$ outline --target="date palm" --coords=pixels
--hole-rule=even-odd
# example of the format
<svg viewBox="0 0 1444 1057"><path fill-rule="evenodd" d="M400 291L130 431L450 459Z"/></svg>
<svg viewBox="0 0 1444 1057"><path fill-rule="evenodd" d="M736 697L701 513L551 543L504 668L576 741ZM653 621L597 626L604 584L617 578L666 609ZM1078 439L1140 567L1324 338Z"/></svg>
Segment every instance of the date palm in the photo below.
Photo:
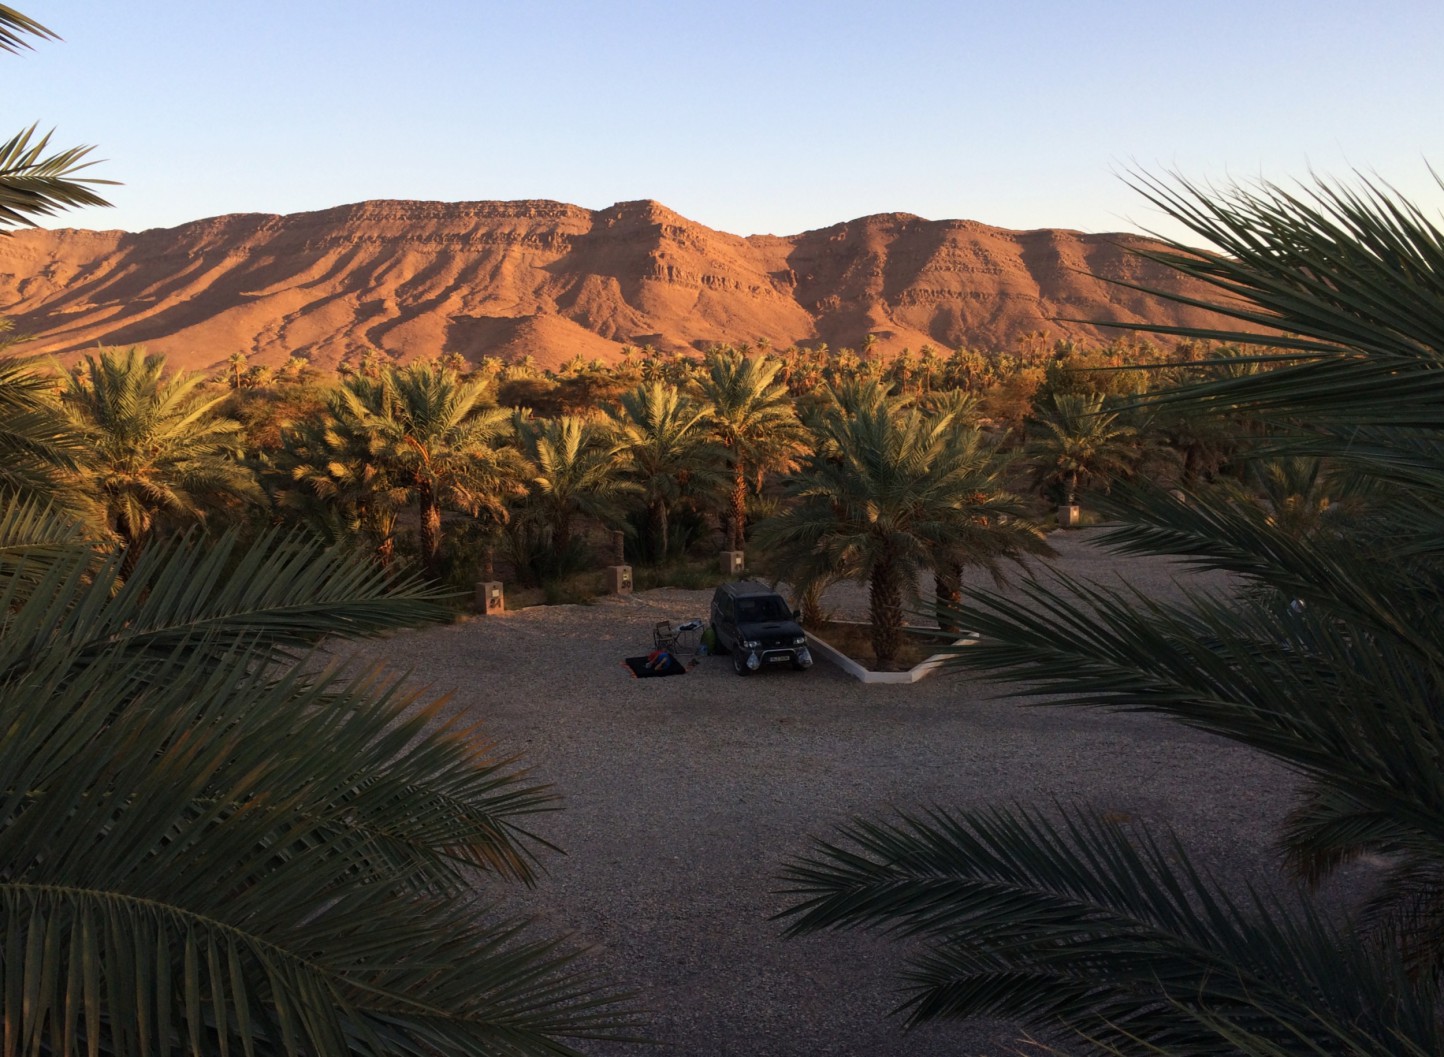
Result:
<svg viewBox="0 0 1444 1057"><path fill-rule="evenodd" d="M281 444L273 459L283 478L276 505L306 525L318 538L335 543L366 537L382 567L389 567L394 559L398 514L410 498L410 491L387 457L389 449L385 430L377 425L386 419L390 390L380 382L361 376L350 376L329 392L325 409L307 416L281 434Z"/></svg>
<svg viewBox="0 0 1444 1057"><path fill-rule="evenodd" d="M1025 582L1020 598L975 595L962 618L985 637L956 663L1024 685L1047 701L1153 711L1268 754L1301 776L1306 791L1281 834L1289 866L1311 883L1365 853L1377 856L1380 880L1363 904L1341 915L1323 901L1267 898L1268 880L1208 878L1171 834L1121 833L1083 806L1049 814L1014 807L856 823L788 867L794 931L863 926L920 937L909 981L912 1018L998 1016L1071 1037L1083 1051L1115 1054L1420 1055L1444 1051L1444 776L1440 773L1444 703L1444 410L1444 233L1417 208L1378 185L1291 192L1268 185L1217 192L1144 180L1144 192L1219 252L1176 245L1149 255L1216 288L1210 307L1234 320L1234 327L1142 330L1275 347L1256 359L1267 371L1203 381L1147 398L1155 406L1254 418L1270 459L1319 459L1369 480L1340 525L1319 518L1304 530L1227 491L1123 487L1105 502L1120 525L1104 538L1122 552L1173 555L1241 577L1249 589L1168 605L1097 584Z"/></svg>
<svg viewBox="0 0 1444 1057"><path fill-rule="evenodd" d="M85 1052L120 1057L171 1050L354 1057L402 1053L572 1054L566 1039L616 1035L630 1017L557 940L488 912L483 899L496 881L531 883L542 842L528 834L527 822L556 799L472 732L454 727L390 675L314 664L308 648L319 639L371 634L445 617L435 592L294 537L270 536L243 550L229 536L210 547L194 537L157 541L121 580L122 555L95 551L49 513L13 504L0 509L0 593L7 613L0 640L0 877L0 985L10 1053L28 1056Z"/></svg>
<svg viewBox="0 0 1444 1057"><path fill-rule="evenodd" d="M126 349L104 349L86 357L83 375L69 375L61 404L86 448L77 472L78 486L99 496L108 528L124 543L132 557L160 523L180 525L205 521L210 514L265 500L250 470L238 460L240 424L218 413L226 393L208 396L199 391L204 379L196 374L166 374L164 358L133 347Z"/></svg>
<svg viewBox="0 0 1444 1057"><path fill-rule="evenodd" d="M625 477L619 438L604 421L566 415L556 419L518 419L516 426L522 451L532 464L526 503L529 513L549 531L553 552L564 559L572 547L574 523L579 516L591 517L611 526L624 520L620 499L639 490L639 486Z"/></svg>
<svg viewBox="0 0 1444 1057"><path fill-rule="evenodd" d="M1061 485L1064 505L1076 505L1080 485L1104 485L1129 470L1136 459L1136 451L1132 442L1137 432L1132 427L1119 422L1117 414L1104 409L1104 396L1100 393L1056 393L1037 416L1035 436L1027 448L1036 466L1035 477L1040 485Z"/></svg>
<svg viewBox="0 0 1444 1057"><path fill-rule="evenodd" d="M630 474L640 487L657 540L659 554L664 560L670 551L670 511L682 496L703 494L720 484L725 450L709 440L705 409L665 382L651 382L621 395L618 408L611 413L621 456L627 460Z"/></svg>
<svg viewBox="0 0 1444 1057"><path fill-rule="evenodd" d="M440 578L443 536L442 509L461 509L473 517L484 515L500 523L507 519L506 499L521 492L522 464L515 451L500 444L509 435L510 417L503 409L483 406L489 389L484 379L462 380L453 371L427 364L414 364L405 368L389 368L383 372L375 402L380 411L369 419L386 447L383 457L395 480L410 491L419 514L422 566L430 578Z"/></svg>
<svg viewBox="0 0 1444 1057"><path fill-rule="evenodd" d="M781 362L764 356L745 356L735 350L725 349L712 353L707 360L705 373L698 379L698 393L708 406L708 419L715 439L726 449L732 478L728 507L729 549L741 550L744 532L749 475L769 470L783 474L796 467L796 458L805 445L805 433L797 418L787 386L777 378Z"/></svg>
<svg viewBox="0 0 1444 1057"><path fill-rule="evenodd" d="M928 415L889 396L877 382L846 388L817 422L815 452L807 457L790 487L799 502L783 513L759 525L758 536L778 566L831 572L867 584L873 649L879 666L890 665L900 648L906 600L915 593L919 572L955 562L983 546L990 553L1039 547L1042 536L1021 521L999 524L999 515L1014 513L1014 500L996 486L994 464L976 432L959 424L952 413Z"/></svg>

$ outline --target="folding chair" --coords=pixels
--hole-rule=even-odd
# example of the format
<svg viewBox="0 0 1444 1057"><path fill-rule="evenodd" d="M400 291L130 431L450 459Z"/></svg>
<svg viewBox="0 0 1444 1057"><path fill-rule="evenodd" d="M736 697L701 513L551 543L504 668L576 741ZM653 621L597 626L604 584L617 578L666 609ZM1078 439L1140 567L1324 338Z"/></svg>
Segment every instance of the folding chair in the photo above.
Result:
<svg viewBox="0 0 1444 1057"><path fill-rule="evenodd" d="M653 631L654 648L675 651L678 644L678 633L672 626L671 622L666 620L656 622Z"/></svg>

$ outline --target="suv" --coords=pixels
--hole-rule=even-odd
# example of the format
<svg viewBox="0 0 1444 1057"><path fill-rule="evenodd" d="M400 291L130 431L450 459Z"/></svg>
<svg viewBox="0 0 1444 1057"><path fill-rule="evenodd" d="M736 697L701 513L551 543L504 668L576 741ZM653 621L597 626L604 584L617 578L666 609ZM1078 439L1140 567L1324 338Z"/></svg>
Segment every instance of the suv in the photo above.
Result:
<svg viewBox="0 0 1444 1057"><path fill-rule="evenodd" d="M795 670L806 670L813 663L797 613L790 611L782 597L765 585L755 581L745 580L725 583L717 588L711 602L710 619L719 653L731 653L734 670L741 676L769 664L789 662Z"/></svg>

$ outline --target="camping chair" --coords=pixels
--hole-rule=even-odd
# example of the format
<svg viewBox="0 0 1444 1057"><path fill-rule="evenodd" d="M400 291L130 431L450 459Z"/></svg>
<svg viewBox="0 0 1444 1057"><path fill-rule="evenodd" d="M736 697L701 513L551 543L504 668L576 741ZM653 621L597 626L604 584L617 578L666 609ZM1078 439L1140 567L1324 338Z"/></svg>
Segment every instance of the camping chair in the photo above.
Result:
<svg viewBox="0 0 1444 1057"><path fill-rule="evenodd" d="M653 633L654 647L658 649L666 649L670 651L675 651L678 644L678 633L672 626L669 620L658 621L654 626Z"/></svg>

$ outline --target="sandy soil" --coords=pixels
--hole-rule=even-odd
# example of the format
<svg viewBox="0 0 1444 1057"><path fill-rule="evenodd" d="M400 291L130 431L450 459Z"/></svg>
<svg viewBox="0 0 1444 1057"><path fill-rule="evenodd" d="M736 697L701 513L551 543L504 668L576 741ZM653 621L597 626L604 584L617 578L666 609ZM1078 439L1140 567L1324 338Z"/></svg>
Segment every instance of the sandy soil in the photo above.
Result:
<svg viewBox="0 0 1444 1057"><path fill-rule="evenodd" d="M787 902L777 894L779 865L840 821L912 807L1082 801L1128 820L1175 827L1201 863L1224 875L1274 875L1272 837L1290 803L1293 779L1257 755L1157 718L1023 704L977 678L949 673L909 686L863 686L825 663L804 674L778 669L740 680L724 658L707 658L686 677L634 680L620 661L647 648L654 621L705 616L709 592L662 590L584 607L539 607L365 643L363 653L411 670L467 716L480 719L504 749L520 753L566 797L566 809L540 820L538 830L568 853L550 857L539 890L511 895L512 904L576 934L615 981L636 991L652 1015L653 1046L594 1046L591 1052L662 1057L865 1055L872 1057L1014 1053L1018 1029L995 1023L950 1024L906 1032L888 1013L898 1000L895 975L905 953L898 945L847 933L785 942L771 917ZM1105 581L1119 575L1156 598L1175 594L1186 569L1157 559L1116 559L1091 545L1092 531L1054 535L1063 570ZM846 587L832 600L839 614L861 611L862 594Z"/></svg>

